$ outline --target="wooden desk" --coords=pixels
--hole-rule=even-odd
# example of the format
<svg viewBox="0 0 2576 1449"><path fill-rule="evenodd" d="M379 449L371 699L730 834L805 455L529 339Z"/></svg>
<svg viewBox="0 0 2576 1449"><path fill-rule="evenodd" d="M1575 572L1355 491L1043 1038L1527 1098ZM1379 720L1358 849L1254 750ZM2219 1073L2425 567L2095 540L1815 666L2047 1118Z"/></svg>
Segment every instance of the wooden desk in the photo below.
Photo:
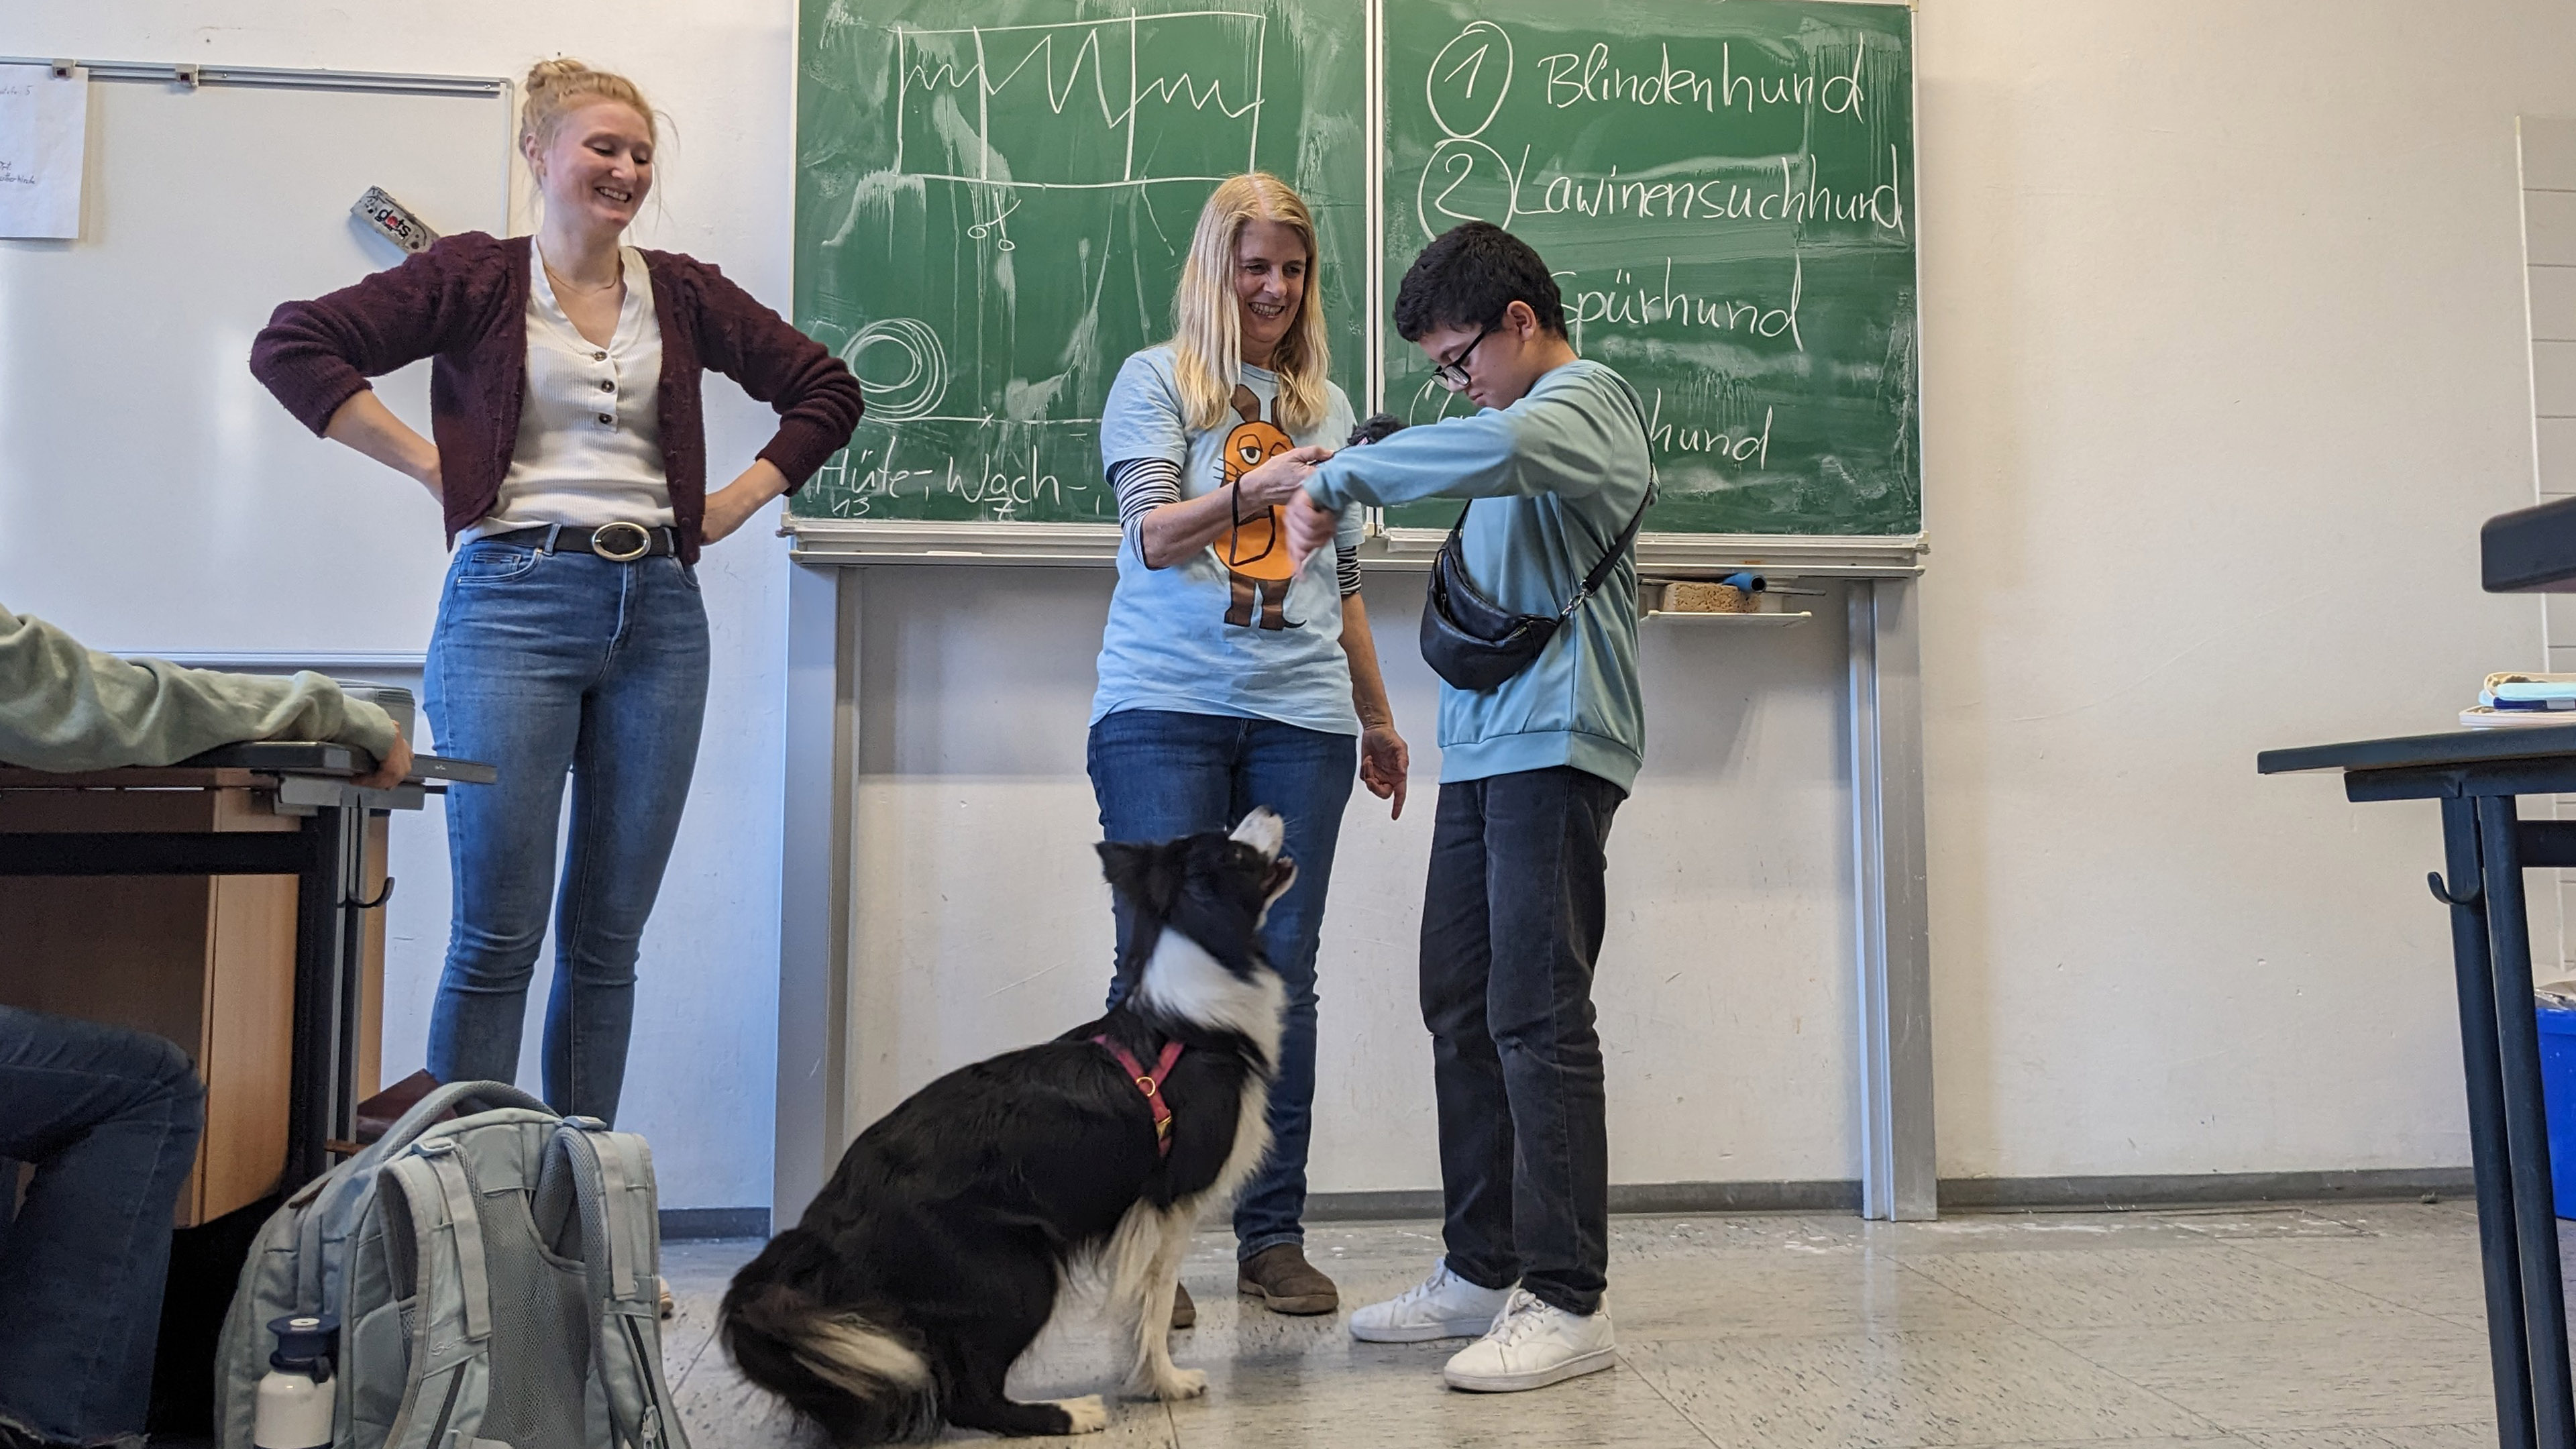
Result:
<svg viewBox="0 0 2576 1449"><path fill-rule="evenodd" d="M372 1034L362 1030L367 932L380 933L388 812L420 809L429 791L496 778L490 766L421 757L415 778L390 791L360 790L348 781L370 762L346 746L272 743L229 747L170 768L64 774L0 767L0 891L44 890L53 900L21 918L47 924L0 938L0 1001L126 1021L177 1040L209 1070L208 1143L228 1145L205 1155L182 1203L181 1223L204 1220L276 1189L297 1187L328 1167L328 1141L349 1139ZM169 988L171 962L193 946L202 985L190 992ZM157 877L146 890L119 893L111 910L97 880L64 878ZM220 964L276 958L282 945L292 957L286 976ZM76 978L55 974L67 963L89 963Z"/></svg>
<svg viewBox="0 0 2576 1449"><path fill-rule="evenodd" d="M2508 1449L2576 1447L2576 1418L2540 1068L2523 869L2576 866L2576 822L2517 820L2516 795L2576 793L2576 724L2461 731L2264 752L2256 762L2262 774L2338 768L2351 801L2438 799L2443 813L2446 871L2430 876L2432 894L2450 909L2492 1363L2501 1442Z"/></svg>

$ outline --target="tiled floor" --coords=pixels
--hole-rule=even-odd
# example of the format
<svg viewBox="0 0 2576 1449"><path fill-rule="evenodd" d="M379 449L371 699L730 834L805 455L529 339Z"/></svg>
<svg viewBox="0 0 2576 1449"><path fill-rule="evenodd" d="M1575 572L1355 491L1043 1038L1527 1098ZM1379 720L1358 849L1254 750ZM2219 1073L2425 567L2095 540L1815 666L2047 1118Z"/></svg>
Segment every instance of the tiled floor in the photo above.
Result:
<svg viewBox="0 0 2576 1449"><path fill-rule="evenodd" d="M1288 1319L1237 1303L1229 1238L1204 1233L1185 1271L1201 1321L1175 1338L1175 1360L1211 1373L1207 1398L1173 1405L1119 1400L1098 1445L1358 1449L1374 1446L1633 1446L1642 1449L1817 1449L1827 1446L2102 1446L2106 1449L2476 1449L2494 1442L2473 1207L2406 1203L2172 1213L1960 1216L1915 1226L1789 1215L1623 1219L1615 1222L1610 1300L1621 1351L1617 1369L1528 1395L1478 1396L1446 1391L1437 1369L1459 1343L1385 1347L1352 1343L1340 1318ZM666 1335L666 1357L695 1449L820 1445L735 1373L711 1339L713 1306L751 1243L672 1243L664 1255L681 1313ZM1388 1223L1310 1228L1309 1254L1341 1283L1346 1306L1389 1295L1418 1279L1438 1254L1436 1224ZM1077 1302L1013 1375L1027 1398L1108 1391L1123 1367L1091 1305Z"/></svg>

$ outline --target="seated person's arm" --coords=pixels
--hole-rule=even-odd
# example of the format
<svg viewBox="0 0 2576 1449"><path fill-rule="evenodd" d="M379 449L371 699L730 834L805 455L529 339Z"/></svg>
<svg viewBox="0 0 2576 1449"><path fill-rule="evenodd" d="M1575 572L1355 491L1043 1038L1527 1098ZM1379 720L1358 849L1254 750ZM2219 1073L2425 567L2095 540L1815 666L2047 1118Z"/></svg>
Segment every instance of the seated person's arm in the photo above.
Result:
<svg viewBox="0 0 2576 1449"><path fill-rule="evenodd" d="M308 672L284 679L185 669L159 661L132 662L86 649L56 626L0 609L0 762L56 772L170 764L223 745L265 739L328 741L352 745L378 762L378 770L359 782L380 788L397 782L411 759L389 716L372 703L350 699L330 679Z"/></svg>

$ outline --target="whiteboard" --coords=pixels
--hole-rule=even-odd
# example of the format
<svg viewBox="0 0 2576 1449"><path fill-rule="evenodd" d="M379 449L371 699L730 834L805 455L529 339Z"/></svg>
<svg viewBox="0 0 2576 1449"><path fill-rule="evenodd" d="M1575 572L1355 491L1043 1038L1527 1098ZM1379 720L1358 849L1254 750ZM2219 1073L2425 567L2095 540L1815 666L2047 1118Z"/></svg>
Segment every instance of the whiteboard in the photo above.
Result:
<svg viewBox="0 0 2576 1449"><path fill-rule="evenodd" d="M363 229L348 208L370 186L381 186L439 232L504 231L509 211L509 88L478 94L405 94L282 83L207 85L92 79L81 236L76 242L0 241L0 603L59 623L91 646L121 652L238 659L416 655L426 647L446 559L438 505L418 484L304 430L249 373L251 339L278 303L331 291L402 259L393 244ZM393 411L427 433L427 362L376 381Z"/></svg>

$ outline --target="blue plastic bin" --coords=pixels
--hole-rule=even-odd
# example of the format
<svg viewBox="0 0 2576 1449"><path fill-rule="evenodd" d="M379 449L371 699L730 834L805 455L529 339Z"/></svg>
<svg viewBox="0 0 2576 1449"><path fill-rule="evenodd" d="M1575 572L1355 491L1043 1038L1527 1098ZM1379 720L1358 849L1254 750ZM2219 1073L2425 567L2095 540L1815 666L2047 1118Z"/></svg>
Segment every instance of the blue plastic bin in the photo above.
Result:
<svg viewBox="0 0 2576 1449"><path fill-rule="evenodd" d="M2576 1219L2576 1009L2537 1008L2540 1061L2552 1172L2553 1199L2557 1218Z"/></svg>

